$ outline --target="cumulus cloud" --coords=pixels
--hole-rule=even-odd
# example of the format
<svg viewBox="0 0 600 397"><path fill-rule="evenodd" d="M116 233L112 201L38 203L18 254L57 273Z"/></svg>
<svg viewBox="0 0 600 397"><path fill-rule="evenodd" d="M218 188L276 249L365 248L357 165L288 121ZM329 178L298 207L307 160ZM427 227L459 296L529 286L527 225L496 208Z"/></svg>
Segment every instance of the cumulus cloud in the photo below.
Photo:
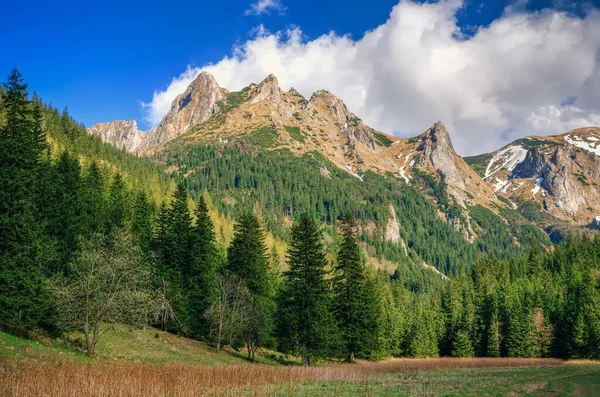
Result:
<svg viewBox="0 0 600 397"><path fill-rule="evenodd" d="M280 0L257 0L256 2L251 4L249 9L245 11L245 15L260 15L266 13L270 13L270 11L276 11L280 13L285 13L285 7Z"/></svg>
<svg viewBox="0 0 600 397"><path fill-rule="evenodd" d="M222 86L232 90L240 89L252 82L258 82L271 73L276 74L283 89L294 87L306 97L318 89L328 89L345 101L351 110L370 126L400 136L411 136L421 132L440 119L447 125L456 148L463 155L493 150L512 140L528 134L553 134L587 124L600 124L600 12L592 10L583 18L554 10L531 13L512 9L487 27L478 29L471 37L462 36L455 15L463 3L458 0L443 0L434 4L402 0L393 9L387 21L356 40L333 32L311 40L307 39L299 28L291 28L284 32L269 32L261 26L251 39L233 49L232 54L213 64L187 69L164 90L155 92L152 101L145 105L149 120L155 125L169 109L171 101L203 70L210 72Z"/></svg>

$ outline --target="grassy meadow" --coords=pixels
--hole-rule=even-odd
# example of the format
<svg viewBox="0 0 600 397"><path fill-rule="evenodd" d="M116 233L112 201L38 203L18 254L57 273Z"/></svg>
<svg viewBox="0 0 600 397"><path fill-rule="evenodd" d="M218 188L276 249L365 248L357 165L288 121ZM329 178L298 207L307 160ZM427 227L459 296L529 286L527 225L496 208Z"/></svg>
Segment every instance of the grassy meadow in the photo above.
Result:
<svg viewBox="0 0 600 397"><path fill-rule="evenodd" d="M246 362L242 353L224 351L217 355L211 346L151 328L138 329L120 325L104 328L95 357L88 358L76 348L79 335L71 335L69 341L42 339L36 341L24 339L0 332L0 396L199 396L406 396L600 396L600 363L588 361L564 361L553 359L492 359L488 358L470 359L395 359L379 362L358 362L354 364L325 364L303 369L294 357L285 362L283 357L262 351L254 365Z"/></svg>

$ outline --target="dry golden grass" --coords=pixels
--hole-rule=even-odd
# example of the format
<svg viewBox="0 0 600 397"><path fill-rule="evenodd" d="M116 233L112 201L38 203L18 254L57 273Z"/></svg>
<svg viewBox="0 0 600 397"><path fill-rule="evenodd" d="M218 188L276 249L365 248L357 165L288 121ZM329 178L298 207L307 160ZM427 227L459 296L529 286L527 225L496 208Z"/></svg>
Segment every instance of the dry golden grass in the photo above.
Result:
<svg viewBox="0 0 600 397"><path fill-rule="evenodd" d="M236 366L216 366L212 367L184 364L102 363L84 364L69 360L57 363L19 360L0 363L0 395L5 396L138 396L164 396L233 395L244 393L258 394L243 388L311 381L328 381L333 380L355 382L367 380L384 373L400 373L468 368L524 367L561 365L563 361L552 359L457 359L445 358L441 359L396 359L378 363L362 362L353 365L345 364L310 367L254 365Z"/></svg>

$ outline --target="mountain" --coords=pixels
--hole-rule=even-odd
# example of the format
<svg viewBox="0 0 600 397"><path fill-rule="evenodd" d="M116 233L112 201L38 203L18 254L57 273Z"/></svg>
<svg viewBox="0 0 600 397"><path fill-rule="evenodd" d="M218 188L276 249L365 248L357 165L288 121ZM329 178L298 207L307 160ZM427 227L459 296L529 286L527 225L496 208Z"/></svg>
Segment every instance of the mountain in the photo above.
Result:
<svg viewBox="0 0 600 397"><path fill-rule="evenodd" d="M334 164L359 178L368 170L382 174L390 172L407 182L412 178L412 170L416 168L422 171L443 175L452 195L461 206L497 202L493 191L454 151L448 132L442 122L438 122L422 134L410 139L397 138L367 126L338 98L328 91L322 90L314 92L308 101L296 90L282 91L275 76L270 75L259 84L253 84L238 92L231 92L219 87L213 76L203 71L173 102L170 110L157 127L145 132L139 131L135 121L117 121L95 125L89 128L89 132L116 146L137 154L151 154L163 148L167 143L184 134L186 139L201 142L225 142L252 135L270 148L284 148L297 155L315 151L321 153Z"/></svg>
<svg viewBox="0 0 600 397"><path fill-rule="evenodd" d="M492 153L471 157L466 159L486 182L493 186L495 193L511 201L512 206L527 216L544 226L560 224L574 228L598 227L600 223L600 127L576 129L557 136L532 136L518 140Z"/></svg>
<svg viewBox="0 0 600 397"><path fill-rule="evenodd" d="M207 190L220 212L235 219L246 211L260 211L268 229L285 240L295 213L310 210L332 228L344 212L350 211L360 219L361 238L367 252L381 261L433 266L444 273L455 273L469 267L481 254L492 253L504 257L527 246L533 234L543 243L547 239L533 224L514 211L506 202L498 199L492 188L455 152L447 128L439 121L414 138L398 138L368 126L332 93L320 89L307 99L294 89L282 91L275 76L270 75L258 84L252 84L237 92L230 92L220 87L209 73L203 72L173 102L170 111L155 128L145 132L136 129L134 122L118 121L91 126L88 131L104 140L129 151L158 161L176 178L182 179L194 197Z"/></svg>

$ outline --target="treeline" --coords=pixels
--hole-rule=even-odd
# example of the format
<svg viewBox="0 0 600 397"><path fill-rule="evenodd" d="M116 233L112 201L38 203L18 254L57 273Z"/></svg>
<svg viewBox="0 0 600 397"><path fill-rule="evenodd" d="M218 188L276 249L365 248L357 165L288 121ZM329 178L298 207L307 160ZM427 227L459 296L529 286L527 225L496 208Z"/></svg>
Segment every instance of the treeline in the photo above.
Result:
<svg viewBox="0 0 600 397"><path fill-rule="evenodd" d="M93 355L102 323L148 324L216 344L217 351L225 344L237 349L245 348L250 361L261 347L301 356L305 365L324 359L379 359L391 356L428 357L443 356L600 357L600 240L565 241L548 252L532 238L528 254L499 259L486 257L460 275L445 281L441 289L425 291L407 284L399 261L399 271L391 275L371 269L357 237L359 227L351 211L333 221L339 234L334 243L322 233L330 228L311 210L296 213L290 230L285 272L281 272L278 252L265 244L264 222L250 211L238 214L233 239L228 247L219 246L203 194L196 196L192 207L185 186L180 183L169 200L156 207L143 191L127 184L122 176L91 162L83 168L77 156L66 151L56 158L49 157L42 104L29 100L18 71L12 72L2 94L0 144L0 327L16 333L45 332L57 335L73 329L83 332L85 352ZM400 196L408 203L419 198L416 194Z"/></svg>

